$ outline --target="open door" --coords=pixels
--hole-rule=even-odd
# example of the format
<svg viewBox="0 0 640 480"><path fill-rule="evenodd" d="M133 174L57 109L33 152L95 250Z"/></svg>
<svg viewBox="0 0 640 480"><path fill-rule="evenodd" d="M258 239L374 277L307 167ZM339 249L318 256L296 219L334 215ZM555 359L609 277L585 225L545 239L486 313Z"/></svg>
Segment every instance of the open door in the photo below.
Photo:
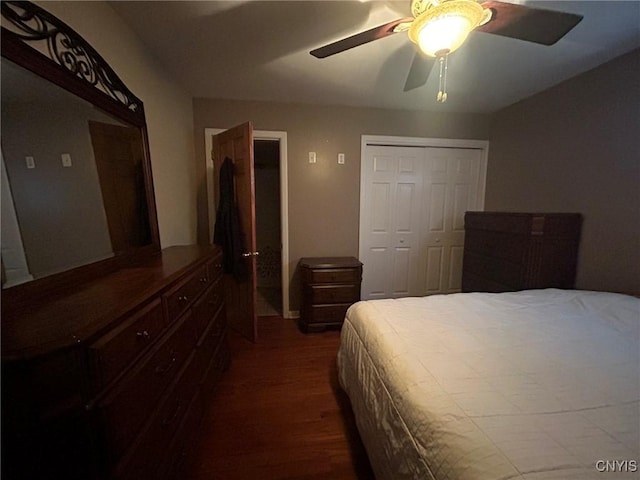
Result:
<svg viewBox="0 0 640 480"><path fill-rule="evenodd" d="M233 161L236 202L238 207L242 232L244 252L243 256L247 274L243 280L237 280L234 276L229 274L225 275L225 292L227 307L227 317L230 327L252 341L257 340L256 287L256 257L258 253L256 249L255 217L255 186L253 156L253 125L249 122L220 133L212 137L212 154L214 165L214 177L216 197L216 207L220 202L220 168L226 156Z"/></svg>
<svg viewBox="0 0 640 480"><path fill-rule="evenodd" d="M112 248L114 252L123 252L135 247L143 246L152 242L148 208L146 203L142 142L140 129L93 121L88 121L89 129L91 139Z"/></svg>

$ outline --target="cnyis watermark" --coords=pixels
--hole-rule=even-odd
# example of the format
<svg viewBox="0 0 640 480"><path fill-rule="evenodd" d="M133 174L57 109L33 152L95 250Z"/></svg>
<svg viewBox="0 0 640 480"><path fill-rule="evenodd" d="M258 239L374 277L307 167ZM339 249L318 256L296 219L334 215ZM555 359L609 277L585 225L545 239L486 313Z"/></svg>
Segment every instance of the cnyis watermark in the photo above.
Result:
<svg viewBox="0 0 640 480"><path fill-rule="evenodd" d="M606 472L611 473L631 473L639 471L638 466L638 460L596 460L595 467L597 471L602 473Z"/></svg>

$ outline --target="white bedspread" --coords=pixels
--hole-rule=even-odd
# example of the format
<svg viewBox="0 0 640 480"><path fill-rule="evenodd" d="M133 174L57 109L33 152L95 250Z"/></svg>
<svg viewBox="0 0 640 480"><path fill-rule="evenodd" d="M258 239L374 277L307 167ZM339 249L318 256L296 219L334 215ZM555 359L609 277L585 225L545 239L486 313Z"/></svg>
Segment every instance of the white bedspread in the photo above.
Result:
<svg viewBox="0 0 640 480"><path fill-rule="evenodd" d="M341 383L351 400L359 428L378 480L425 479L450 480L546 479L604 480L640 478L640 298L608 293L549 289L497 294L474 293L360 302L350 307L342 331L338 362Z"/></svg>

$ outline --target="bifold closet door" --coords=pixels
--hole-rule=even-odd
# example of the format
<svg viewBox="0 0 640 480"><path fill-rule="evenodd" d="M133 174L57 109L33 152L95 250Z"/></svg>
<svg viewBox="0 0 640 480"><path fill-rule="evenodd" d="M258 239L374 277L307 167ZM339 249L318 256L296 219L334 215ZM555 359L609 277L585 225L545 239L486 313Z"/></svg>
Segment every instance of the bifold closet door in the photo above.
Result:
<svg viewBox="0 0 640 480"><path fill-rule="evenodd" d="M386 146L367 145L362 166L360 238L360 259L363 263L362 299L390 298L459 292L461 288L462 264L464 239L464 212L479 209L482 150L469 148Z"/></svg>
<svg viewBox="0 0 640 480"><path fill-rule="evenodd" d="M473 211L479 208L478 194L479 188L481 159L482 151L477 149L426 147L425 152L424 179L421 245L422 258L420 271L425 275L420 284L424 285L422 295L461 292L462 264L464 246L464 215L466 211Z"/></svg>
<svg viewBox="0 0 640 480"><path fill-rule="evenodd" d="M390 298L420 294L419 276L420 244L420 232L424 154L424 148L377 146L369 146L363 172L361 219L361 243L360 260L365 264L361 299Z"/></svg>

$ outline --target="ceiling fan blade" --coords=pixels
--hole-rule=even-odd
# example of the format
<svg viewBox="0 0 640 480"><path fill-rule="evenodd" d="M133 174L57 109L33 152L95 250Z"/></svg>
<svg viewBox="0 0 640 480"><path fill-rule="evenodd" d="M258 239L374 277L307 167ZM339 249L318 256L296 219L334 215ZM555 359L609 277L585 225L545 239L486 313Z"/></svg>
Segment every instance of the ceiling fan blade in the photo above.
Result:
<svg viewBox="0 0 640 480"><path fill-rule="evenodd" d="M385 24L329 44L311 51L310 54L317 58L324 58L347 50L355 47L396 33L395 28L400 25L415 20L411 17L405 17Z"/></svg>
<svg viewBox="0 0 640 480"><path fill-rule="evenodd" d="M475 30L546 45L551 45L555 43L565 35L584 18L580 15L550 10L533 8L515 4L496 1L488 1L481 4L485 8L490 8L493 12L492 20Z"/></svg>
<svg viewBox="0 0 640 480"><path fill-rule="evenodd" d="M424 85L428 79L435 61L435 58L425 56L418 51L416 51L407 77L403 91L406 92Z"/></svg>

